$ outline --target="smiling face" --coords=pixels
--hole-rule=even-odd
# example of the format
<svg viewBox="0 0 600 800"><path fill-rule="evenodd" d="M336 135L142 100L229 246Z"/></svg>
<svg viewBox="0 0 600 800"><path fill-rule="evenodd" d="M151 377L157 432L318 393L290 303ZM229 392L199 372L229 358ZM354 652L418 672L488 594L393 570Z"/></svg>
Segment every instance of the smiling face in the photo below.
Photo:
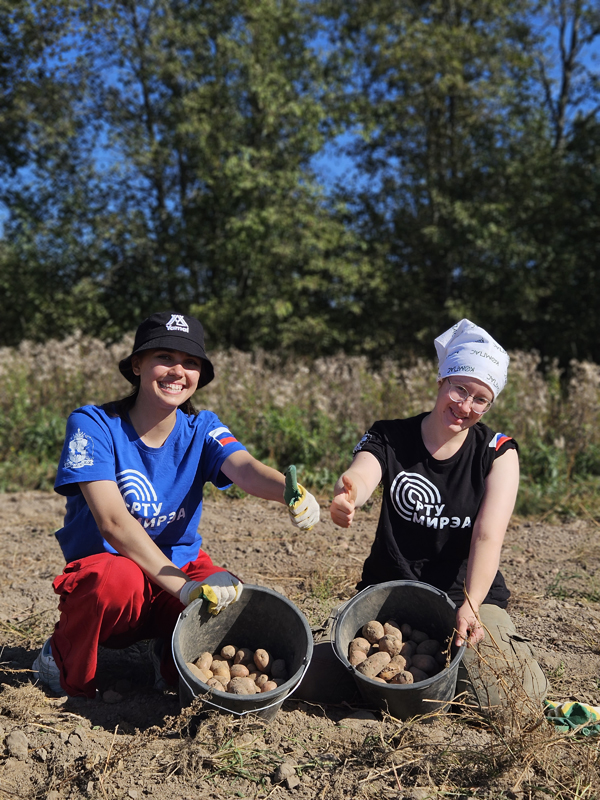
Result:
<svg viewBox="0 0 600 800"><path fill-rule="evenodd" d="M202 359L180 351L165 349L156 349L141 352L132 356L132 367L134 374L140 378L140 382L138 398L158 403L164 409L175 409L191 398L197 388L202 366Z"/></svg>
<svg viewBox="0 0 600 800"><path fill-rule="evenodd" d="M482 418L482 414L476 414L472 409L473 398L493 401L494 395L491 389L484 383L478 379L465 376L457 376L452 378L452 383L446 378L439 382L438 394L434 410L435 414L445 427L456 433L466 430L471 427ZM470 396L464 401L454 401L450 395L452 384L463 386Z"/></svg>

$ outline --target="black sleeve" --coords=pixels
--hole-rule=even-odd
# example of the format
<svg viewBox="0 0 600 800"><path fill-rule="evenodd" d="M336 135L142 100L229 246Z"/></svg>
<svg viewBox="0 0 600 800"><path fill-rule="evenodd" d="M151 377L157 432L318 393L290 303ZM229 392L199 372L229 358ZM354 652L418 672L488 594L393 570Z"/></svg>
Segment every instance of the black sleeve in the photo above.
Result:
<svg viewBox="0 0 600 800"><path fill-rule="evenodd" d="M367 452L372 454L378 461L382 470L382 474L385 474L388 459L387 452L387 438L384 432L382 422L376 422L364 435L355 447L353 451L353 456L360 452Z"/></svg>
<svg viewBox="0 0 600 800"><path fill-rule="evenodd" d="M517 441L510 437L506 437L498 443L495 450L494 460L501 456L510 450L516 450L519 455L519 447Z"/></svg>

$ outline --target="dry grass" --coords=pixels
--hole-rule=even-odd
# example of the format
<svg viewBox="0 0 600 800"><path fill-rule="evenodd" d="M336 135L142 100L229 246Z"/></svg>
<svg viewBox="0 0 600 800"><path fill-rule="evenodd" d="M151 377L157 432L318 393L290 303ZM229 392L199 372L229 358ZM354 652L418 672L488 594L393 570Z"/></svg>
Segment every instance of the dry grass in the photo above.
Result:
<svg viewBox="0 0 600 800"><path fill-rule="evenodd" d="M284 762L291 763L296 776L308 778L315 797L455 798L459 797L576 800L598 798L600 753L600 737L582 737L576 730L561 734L534 707L524 713L523 697L514 683L511 708L483 716L468 705L455 704L451 713L435 713L403 722L383 712L377 721L349 736L341 735L347 724L333 724L319 707L306 708L301 724L270 725L252 716L237 718L205 710L200 699L159 726L127 736L118 727L102 733L100 741L74 764L55 756L48 765L52 777L47 787L59 792L60 796L87 797L91 784L100 797L114 797L119 775L128 774L145 775L166 788L174 779L206 787L207 796L263 798L285 796L286 788L273 782L276 770ZM82 718L75 714L49 710L39 689L26 683L17 687L4 685L1 696L3 711L14 722L68 737Z"/></svg>
<svg viewBox="0 0 600 800"><path fill-rule="evenodd" d="M229 351L212 353L217 378L194 399L199 406L214 410L259 458L280 468L296 462L303 481L316 489L329 488L350 459L353 446L374 420L415 414L431 407L436 393L436 364L422 359L406 369L389 360L374 369L365 358L341 355L313 360L283 360L275 354ZM544 514L548 519L568 513L587 513L592 520L599 516L600 450L600 369L596 364L572 361L568 382L556 364L543 365L537 352L513 352L509 384L484 420L494 428L511 434L520 442L523 479L519 510L520 514ZM117 362L131 350L132 336L108 348L101 341L74 335L64 340L37 344L25 341L16 348L0 349L0 432L0 489L50 488L62 443L66 417L77 405L99 403L128 394L130 386L118 373Z"/></svg>

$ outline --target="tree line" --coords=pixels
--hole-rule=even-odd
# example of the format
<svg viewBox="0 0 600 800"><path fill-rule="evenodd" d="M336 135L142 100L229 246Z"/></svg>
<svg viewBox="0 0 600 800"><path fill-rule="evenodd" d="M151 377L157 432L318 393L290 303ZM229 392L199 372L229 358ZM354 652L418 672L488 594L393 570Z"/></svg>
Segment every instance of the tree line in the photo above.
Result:
<svg viewBox="0 0 600 800"><path fill-rule="evenodd" d="M507 348L536 349L549 358L600 360L600 283L600 80L599 76L600 6L593 0L93 0L0 0L0 345L62 337L75 330L113 342L155 309L172 308L200 316L211 347L261 348L309 356L342 352L403 360L432 352L433 337L464 315L489 329ZM324 181L314 163L325 152L349 167L332 181Z"/></svg>

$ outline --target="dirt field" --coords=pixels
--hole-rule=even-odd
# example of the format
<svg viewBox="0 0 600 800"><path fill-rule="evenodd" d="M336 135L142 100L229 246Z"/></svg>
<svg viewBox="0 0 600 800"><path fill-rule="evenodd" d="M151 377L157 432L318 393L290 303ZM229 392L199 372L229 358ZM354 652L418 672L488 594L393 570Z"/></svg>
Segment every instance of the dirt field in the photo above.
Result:
<svg viewBox="0 0 600 800"><path fill-rule="evenodd" d="M113 798L181 800L235 797L266 798L469 798L600 798L600 736L562 735L540 714L511 713L487 721L461 710L426 721L401 722L360 702L321 706L293 698L286 700L274 720L267 724L252 717L238 719L197 708L180 710L177 693L159 695L152 690L153 674L144 645L116 653L101 649L98 680L104 700L82 701L52 696L31 682L30 665L58 616L50 581L62 568L62 556L52 533L61 523L64 501L51 494L31 492L1 496L0 666L3 675L0 696L0 798ZM600 705L600 565L599 524L593 519L581 519L557 526L539 522L514 523L507 536L502 567L512 594L509 610L520 632L534 641L540 662L552 683L551 700L575 700ZM351 595L375 528L378 507L361 511L350 533L332 525L323 500L324 522L310 533L298 533L288 524L283 507L261 501L208 498L202 523L206 549L214 559L250 583L263 585L286 595L303 611L312 626L322 621L332 607Z"/></svg>

